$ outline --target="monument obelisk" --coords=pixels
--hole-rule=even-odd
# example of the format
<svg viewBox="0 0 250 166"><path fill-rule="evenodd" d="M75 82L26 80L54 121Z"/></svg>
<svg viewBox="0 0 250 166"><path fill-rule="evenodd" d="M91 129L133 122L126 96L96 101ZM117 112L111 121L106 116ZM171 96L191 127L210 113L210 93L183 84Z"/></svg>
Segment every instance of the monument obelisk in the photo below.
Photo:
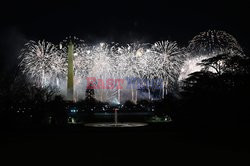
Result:
<svg viewBox="0 0 250 166"><path fill-rule="evenodd" d="M73 41L70 41L68 47L68 72L67 87L67 100L72 101L74 100L74 67L73 62L74 46L72 42Z"/></svg>

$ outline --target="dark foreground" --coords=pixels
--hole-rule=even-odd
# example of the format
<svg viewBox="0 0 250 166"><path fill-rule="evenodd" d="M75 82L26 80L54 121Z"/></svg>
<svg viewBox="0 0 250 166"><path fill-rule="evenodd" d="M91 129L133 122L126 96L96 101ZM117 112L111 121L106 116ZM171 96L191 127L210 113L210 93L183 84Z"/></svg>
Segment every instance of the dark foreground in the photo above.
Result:
<svg viewBox="0 0 250 166"><path fill-rule="evenodd" d="M47 128L47 127L31 129L14 129L7 131L2 130L0 148L1 154L0 158L1 165L12 165L13 163L29 165L35 165L40 164L49 165L53 164L80 165L146 165L186 165L190 164L201 165L225 165L229 164L242 165L246 165L250 164L249 138L245 132L224 129L210 130L200 130L176 129L172 127L164 126L152 126L137 128L122 128L118 129L98 128L90 128L79 126L72 127L54 128Z"/></svg>

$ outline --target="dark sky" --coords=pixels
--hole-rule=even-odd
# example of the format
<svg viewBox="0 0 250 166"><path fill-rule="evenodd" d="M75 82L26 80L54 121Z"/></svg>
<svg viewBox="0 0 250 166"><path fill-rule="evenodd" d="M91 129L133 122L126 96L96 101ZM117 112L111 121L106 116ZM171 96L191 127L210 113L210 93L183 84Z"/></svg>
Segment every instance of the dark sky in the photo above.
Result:
<svg viewBox="0 0 250 166"><path fill-rule="evenodd" d="M45 39L57 43L69 35L76 36L89 42L114 41L123 43L136 41L147 42L153 42L159 40L175 40L181 45L185 46L190 39L199 32L213 29L224 30L236 37L246 52L249 52L249 18L248 14L250 9L249 4L238 1L232 2L230 0L224 1L182 1L178 0L166 1L155 0L147 1L126 0L106 1L88 0L90 1L70 0L67 1L59 0L52 1L44 0L30 2L26 1L17 1L9 0L1 4L0 17L1 22L0 29L0 43L1 69L9 68L15 63L18 52L25 42L31 39L36 40Z"/></svg>

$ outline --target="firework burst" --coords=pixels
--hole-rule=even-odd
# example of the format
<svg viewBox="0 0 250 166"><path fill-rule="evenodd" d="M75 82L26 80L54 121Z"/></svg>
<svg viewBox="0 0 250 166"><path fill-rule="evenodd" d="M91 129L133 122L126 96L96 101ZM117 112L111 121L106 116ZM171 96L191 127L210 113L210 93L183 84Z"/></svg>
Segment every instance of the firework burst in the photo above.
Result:
<svg viewBox="0 0 250 166"><path fill-rule="evenodd" d="M21 61L19 66L23 69L22 70L36 86L42 86L47 85L51 83L51 80L53 80L53 84L55 83L54 81L60 79L61 76L63 76L63 66L65 63L65 58L64 58L59 54L58 49L56 46L49 42L42 41L34 42L36 41L31 41L26 44L24 49L22 50L22 54L18 57L22 60Z"/></svg>
<svg viewBox="0 0 250 166"><path fill-rule="evenodd" d="M195 36L189 43L188 50L193 54L197 54L208 55L206 54L214 55L224 53L233 53L242 54L243 56L243 51L242 49L235 38L231 35L223 31L211 30L206 31L208 32L202 32Z"/></svg>

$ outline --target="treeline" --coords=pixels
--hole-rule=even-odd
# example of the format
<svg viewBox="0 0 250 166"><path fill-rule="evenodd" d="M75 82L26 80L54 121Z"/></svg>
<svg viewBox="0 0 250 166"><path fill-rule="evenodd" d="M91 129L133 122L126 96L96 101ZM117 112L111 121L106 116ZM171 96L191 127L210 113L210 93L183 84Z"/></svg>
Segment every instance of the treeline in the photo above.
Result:
<svg viewBox="0 0 250 166"><path fill-rule="evenodd" d="M182 99L178 101L179 110L177 110L180 124L190 125L193 127L202 127L235 128L250 127L249 95L250 93L250 58L234 55L236 56L230 56L227 54L222 54L203 60L199 65L203 66L201 71L190 74L188 78L182 82L182 88L181 93Z"/></svg>

